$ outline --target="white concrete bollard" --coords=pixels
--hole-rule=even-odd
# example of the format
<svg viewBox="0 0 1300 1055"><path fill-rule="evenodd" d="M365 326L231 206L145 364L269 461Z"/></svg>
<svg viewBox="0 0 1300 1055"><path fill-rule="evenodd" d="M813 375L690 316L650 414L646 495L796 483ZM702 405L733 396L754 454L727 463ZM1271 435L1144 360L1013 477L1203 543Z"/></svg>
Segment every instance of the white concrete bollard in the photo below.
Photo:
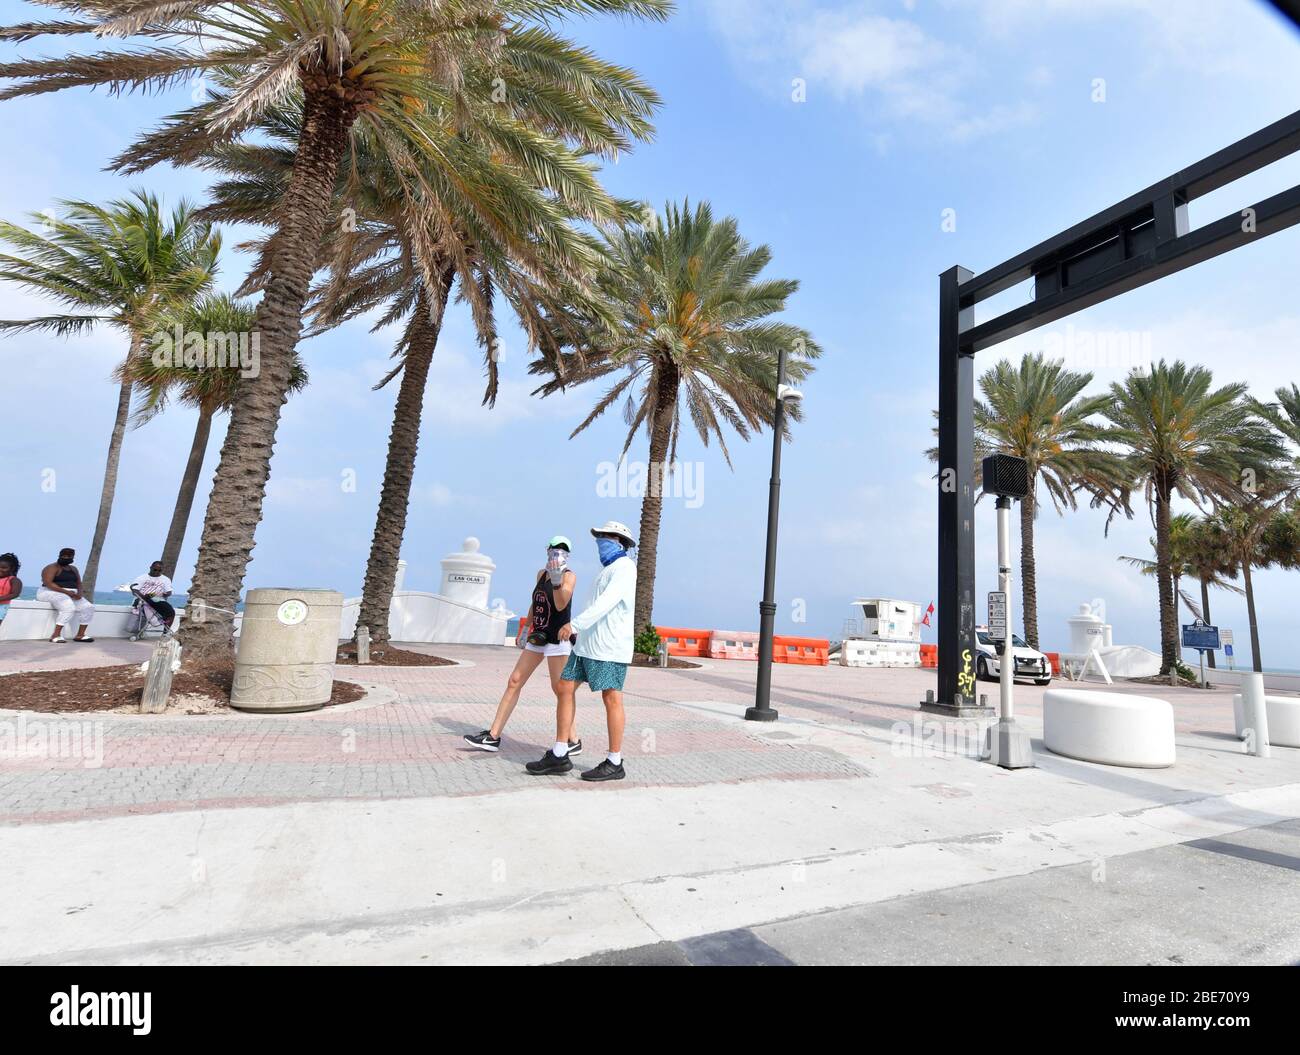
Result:
<svg viewBox="0 0 1300 1055"><path fill-rule="evenodd" d="M1245 676L1242 683L1242 690L1246 749L1248 753L1257 757L1267 757L1271 756L1268 728L1267 707L1263 674L1251 672Z"/></svg>

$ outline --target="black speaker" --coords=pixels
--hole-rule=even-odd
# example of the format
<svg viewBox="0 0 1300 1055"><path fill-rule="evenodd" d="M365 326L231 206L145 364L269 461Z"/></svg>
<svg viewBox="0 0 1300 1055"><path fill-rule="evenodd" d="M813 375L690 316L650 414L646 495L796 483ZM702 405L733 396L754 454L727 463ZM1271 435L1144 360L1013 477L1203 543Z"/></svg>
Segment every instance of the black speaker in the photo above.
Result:
<svg viewBox="0 0 1300 1055"><path fill-rule="evenodd" d="M1019 457L1003 454L995 454L985 457L982 464L982 486L985 493L1019 499L1026 497L1029 489L1028 461Z"/></svg>

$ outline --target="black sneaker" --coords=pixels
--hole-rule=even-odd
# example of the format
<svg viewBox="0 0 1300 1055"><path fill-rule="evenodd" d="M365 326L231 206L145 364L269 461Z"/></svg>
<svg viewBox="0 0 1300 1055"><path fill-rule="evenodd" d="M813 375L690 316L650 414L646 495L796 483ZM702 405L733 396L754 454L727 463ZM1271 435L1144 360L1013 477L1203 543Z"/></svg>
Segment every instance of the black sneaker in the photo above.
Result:
<svg viewBox="0 0 1300 1055"><path fill-rule="evenodd" d="M568 756L571 757L580 754L582 751L582 742L580 738L575 741L568 741Z"/></svg>
<svg viewBox="0 0 1300 1055"><path fill-rule="evenodd" d="M501 738L491 736L490 730L484 730L476 734L468 734L463 737L464 741L473 746L486 751L493 752L499 751Z"/></svg>
<svg viewBox="0 0 1300 1055"><path fill-rule="evenodd" d="M581 779L588 781L608 781L625 779L625 767L620 763L616 765L606 757L595 768L581 773Z"/></svg>
<svg viewBox="0 0 1300 1055"><path fill-rule="evenodd" d="M530 774L539 775L559 774L568 772L573 769L573 762L567 757L561 758L556 756L549 748L539 761L527 763L525 768Z"/></svg>

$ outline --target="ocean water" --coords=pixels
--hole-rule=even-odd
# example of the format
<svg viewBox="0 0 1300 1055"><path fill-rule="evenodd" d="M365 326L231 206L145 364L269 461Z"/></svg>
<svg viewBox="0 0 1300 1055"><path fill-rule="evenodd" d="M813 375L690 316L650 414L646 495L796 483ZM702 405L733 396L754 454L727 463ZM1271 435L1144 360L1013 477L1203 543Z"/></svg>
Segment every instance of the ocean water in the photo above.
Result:
<svg viewBox="0 0 1300 1055"><path fill-rule="evenodd" d="M96 589L92 601L97 605L130 607L134 601L133 595L126 591ZM167 601L177 607L183 607L187 600L187 595L175 592ZM18 599L34 600L36 596L37 586L25 586ZM238 607L242 607L242 603Z"/></svg>

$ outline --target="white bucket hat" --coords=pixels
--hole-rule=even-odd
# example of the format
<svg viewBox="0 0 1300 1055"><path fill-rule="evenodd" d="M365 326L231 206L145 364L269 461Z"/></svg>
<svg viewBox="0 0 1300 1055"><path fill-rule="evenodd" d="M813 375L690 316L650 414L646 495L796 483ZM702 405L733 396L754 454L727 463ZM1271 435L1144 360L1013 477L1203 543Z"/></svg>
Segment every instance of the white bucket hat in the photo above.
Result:
<svg viewBox="0 0 1300 1055"><path fill-rule="evenodd" d="M627 526L617 521L610 520L600 527L590 529L593 537L601 535L614 535L626 542L628 548L634 548L636 544L635 540Z"/></svg>

